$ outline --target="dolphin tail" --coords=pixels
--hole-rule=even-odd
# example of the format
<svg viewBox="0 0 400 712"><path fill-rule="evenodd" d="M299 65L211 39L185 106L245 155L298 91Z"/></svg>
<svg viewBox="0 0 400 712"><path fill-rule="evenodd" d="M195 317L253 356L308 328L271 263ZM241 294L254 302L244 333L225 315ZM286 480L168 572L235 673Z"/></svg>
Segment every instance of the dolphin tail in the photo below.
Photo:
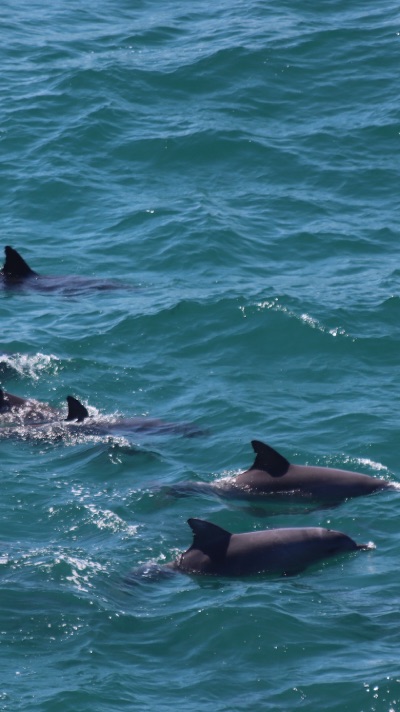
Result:
<svg viewBox="0 0 400 712"><path fill-rule="evenodd" d="M80 401L70 395L67 398L68 408L68 413L66 421L70 421L74 420L78 422L82 422L86 418L90 416L86 408Z"/></svg>
<svg viewBox="0 0 400 712"><path fill-rule="evenodd" d="M25 278L31 276L37 276L36 272L32 270L19 253L10 246L5 246L5 253L6 259L1 273L6 277L15 278Z"/></svg>
<svg viewBox="0 0 400 712"><path fill-rule="evenodd" d="M256 454L256 458L250 470L255 469L264 471L273 477L281 477L286 473L290 466L290 462L270 446L260 441L254 440L251 443Z"/></svg>

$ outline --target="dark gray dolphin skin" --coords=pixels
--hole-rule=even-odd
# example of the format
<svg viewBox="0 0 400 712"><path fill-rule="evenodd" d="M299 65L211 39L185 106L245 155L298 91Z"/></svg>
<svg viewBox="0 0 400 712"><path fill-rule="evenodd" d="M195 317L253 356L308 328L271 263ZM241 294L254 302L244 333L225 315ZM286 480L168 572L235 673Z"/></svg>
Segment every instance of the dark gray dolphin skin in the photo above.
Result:
<svg viewBox="0 0 400 712"><path fill-rule="evenodd" d="M97 419L89 415L87 408L77 399L71 395L67 396L68 413L65 419L59 410L53 408L47 403L28 398L23 398L0 389L0 414L17 415L19 420L27 424L28 428L32 426L56 422L67 423L70 428L75 425L83 435L110 435L115 434L125 436L137 432L155 432L161 434L175 433L190 437L204 435L204 431L197 429L194 425L182 423L172 423L156 419L146 418L121 418L113 420L102 418ZM25 436L30 436L28 431Z"/></svg>
<svg viewBox="0 0 400 712"><path fill-rule="evenodd" d="M88 411L79 400L70 395L67 397L68 409L68 414L66 420L71 423L73 421L79 424L80 431L85 433L102 435L111 434L127 435L134 432L156 432L160 434L164 434L172 433L181 434L187 437L192 437L206 434L193 425L184 423L173 423L151 418L119 418L115 420L108 420L104 418L97 419L89 415Z"/></svg>
<svg viewBox="0 0 400 712"><path fill-rule="evenodd" d="M67 398L68 412L67 416L66 421L74 421L80 423L89 417L89 413L85 406L81 402L72 396L70 394Z"/></svg>
<svg viewBox="0 0 400 712"><path fill-rule="evenodd" d="M26 279L26 278L38 276L37 272L33 271L18 252L9 246L5 246L5 262L1 271L4 278L15 279Z"/></svg>
<svg viewBox="0 0 400 712"><path fill-rule="evenodd" d="M11 288L26 288L48 292L59 291L68 294L75 294L89 289L102 290L107 290L125 288L132 289L132 285L125 285L112 282L105 279L65 276L56 277L54 276L42 276L32 269L17 251L10 246L5 246L5 261L0 273L1 281L4 287Z"/></svg>
<svg viewBox="0 0 400 712"><path fill-rule="evenodd" d="M189 574L203 574L227 576L243 576L261 573L288 575L295 575L315 562L347 552L369 549L372 545L358 544L342 532L315 527L273 529L235 534L207 521L191 518L188 523L194 533L192 546L167 567L171 569Z"/></svg>
<svg viewBox="0 0 400 712"><path fill-rule="evenodd" d="M286 498L306 500L316 500L320 502L335 504L351 497L366 495L385 489L395 489L394 484L383 479L356 472L325 467L301 465L291 463L273 448L258 440L253 440L251 444L256 454L256 458L250 468L231 479L225 479L212 483L188 482L169 489L175 494L184 496L196 493L214 493L221 496L251 499L257 497L261 499L282 499Z"/></svg>
<svg viewBox="0 0 400 712"><path fill-rule="evenodd" d="M0 414L17 414L24 420L35 420L42 421L56 418L58 416L58 412L47 403L30 398L23 398L0 389Z"/></svg>
<svg viewBox="0 0 400 712"><path fill-rule="evenodd" d="M235 479L235 486L258 494L265 493L281 493L300 492L316 498L339 500L346 498L370 494L376 491L390 487L392 484L383 479L356 472L325 467L301 465L291 463L274 449L260 441L253 440L251 444L256 454L254 463L248 470L238 475Z"/></svg>

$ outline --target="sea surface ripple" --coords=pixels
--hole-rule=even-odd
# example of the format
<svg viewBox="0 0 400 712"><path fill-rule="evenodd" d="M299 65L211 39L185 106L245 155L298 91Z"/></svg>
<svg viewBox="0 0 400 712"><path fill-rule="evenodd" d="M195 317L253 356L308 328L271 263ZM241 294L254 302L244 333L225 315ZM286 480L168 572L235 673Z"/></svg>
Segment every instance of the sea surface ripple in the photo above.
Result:
<svg viewBox="0 0 400 712"><path fill-rule="evenodd" d="M5 0L2 5L0 202L3 216L3 244L15 247L38 274L64 277L64 289L0 289L1 325L0 386L15 394L48 402L65 416L67 394L80 398L92 413L110 420L132 416L192 424L205 434L196 438L148 433L60 437L60 431L0 429L2 480L0 511L0 571L1 711L76 712L130 710L225 712L257 711L395 712L400 709L398 658L398 491L388 491L324 509L223 500L211 494L174 498L171 488L188 480L209 481L244 470L252 463L251 439L264 440L295 462L340 467L398 481L400 258L399 231L399 6L390 0L375 4L338 0L301 6L289 0L274 6L257 0L209 2L100 0L42 3ZM142 564L168 562L192 543L187 517L201 517L235 532L279 526L324 526L342 530L360 542L373 542L377 548L315 566L297 576L238 579L176 576L160 581L128 578ZM84 280L104 280L105 289Z"/></svg>

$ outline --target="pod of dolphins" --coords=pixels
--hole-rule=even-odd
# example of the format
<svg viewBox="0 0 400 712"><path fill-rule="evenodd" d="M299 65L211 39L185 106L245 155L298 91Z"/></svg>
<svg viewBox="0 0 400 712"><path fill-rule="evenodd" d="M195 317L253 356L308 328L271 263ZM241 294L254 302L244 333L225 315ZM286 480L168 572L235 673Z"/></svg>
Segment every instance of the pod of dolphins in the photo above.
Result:
<svg viewBox="0 0 400 712"><path fill-rule="evenodd" d="M192 545L175 560L161 567L157 567L158 572L180 571L189 574L203 574L233 577L264 573L286 575L297 574L313 563L347 552L374 548L369 544L358 544L345 533L319 527L303 527L279 528L241 533L232 533L210 522L190 517L188 522L193 534ZM348 498L371 494L380 490L397 488L394 484L384 479L345 470L291 463L282 455L265 443L253 439L252 445L256 458L252 465L232 479L210 483L188 482L174 488L177 494L197 494L212 492L219 496L263 500L276 498L310 500L334 506ZM0 389L0 415L20 419L28 429L41 427L43 423L62 422L68 427L78 427L88 433L101 434L154 431L160 433L176 433L191 437L205 433L189 424L178 424L144 418L123 418L109 422L92 417L85 406L73 396L67 396L67 417L47 404L33 399L20 397ZM58 289L70 293L74 289L111 289L119 287L111 282L95 279L43 277L30 268L18 252L10 246L5 246L5 262L0 272L2 288L31 288L45 291Z"/></svg>

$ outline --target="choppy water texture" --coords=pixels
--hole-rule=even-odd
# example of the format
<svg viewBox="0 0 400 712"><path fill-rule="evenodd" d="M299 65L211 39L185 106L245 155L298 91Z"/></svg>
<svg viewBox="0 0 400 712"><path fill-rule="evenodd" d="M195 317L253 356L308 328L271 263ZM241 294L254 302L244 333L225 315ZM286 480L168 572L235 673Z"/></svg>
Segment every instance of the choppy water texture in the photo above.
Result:
<svg viewBox="0 0 400 712"><path fill-rule="evenodd" d="M399 195L399 19L397 3L331 2L309 4L250 2L79 2L26 3L6 1L2 3L0 196L3 244L15 246L39 274L88 277L115 282L117 288L51 291L7 289L0 292L2 334L1 385L11 392L44 400L64 412L66 395L72 393L102 417L140 416L192 424L208 433L198 438L142 433L107 437L1 438L0 565L1 710L75 711L162 710L214 712L247 710L389 712L399 709L399 495L389 491L347 502L337 508L295 512L198 495L174 499L167 488L187 480L212 481L250 466L252 438L264 439L294 461L353 469L398 481L400 254L398 239ZM190 544L189 516L208 519L235 532L275 526L323 525L344 531L358 541L374 542L377 548L319 565L293 578L199 579L179 575L162 582L125 583L128 572L143 563L168 561Z"/></svg>

